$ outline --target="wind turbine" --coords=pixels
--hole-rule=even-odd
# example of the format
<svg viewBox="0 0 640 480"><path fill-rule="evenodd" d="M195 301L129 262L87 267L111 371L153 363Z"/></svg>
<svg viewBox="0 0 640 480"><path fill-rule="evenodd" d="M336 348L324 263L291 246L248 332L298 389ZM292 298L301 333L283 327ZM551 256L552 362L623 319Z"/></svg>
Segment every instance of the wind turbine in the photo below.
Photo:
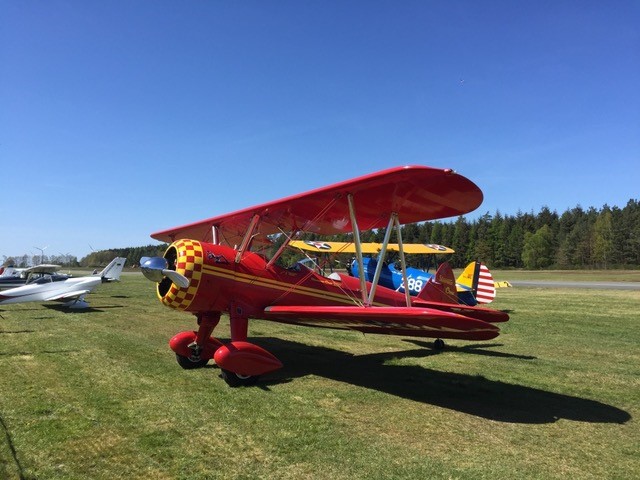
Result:
<svg viewBox="0 0 640 480"><path fill-rule="evenodd" d="M44 250L48 248L48 246L43 247L39 247L35 246L32 248L36 248L36 249L41 251L40 264L44 263L43 262Z"/></svg>

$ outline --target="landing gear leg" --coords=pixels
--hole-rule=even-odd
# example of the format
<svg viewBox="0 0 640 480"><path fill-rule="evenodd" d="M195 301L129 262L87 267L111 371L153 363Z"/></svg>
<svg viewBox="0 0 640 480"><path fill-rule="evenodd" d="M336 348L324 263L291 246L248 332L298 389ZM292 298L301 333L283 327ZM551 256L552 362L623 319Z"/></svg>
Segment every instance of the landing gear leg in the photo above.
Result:
<svg viewBox="0 0 640 480"><path fill-rule="evenodd" d="M231 341L215 350L214 359L221 370L221 376L229 386L234 387L252 385L256 383L261 375L274 371L282 367L282 363L274 356L262 348L247 341L248 333L248 314L240 305L234 304L229 309L230 319Z"/></svg>
<svg viewBox="0 0 640 480"><path fill-rule="evenodd" d="M197 348L202 349L208 340L217 324L219 323L220 317L220 312L211 312L209 313L198 314L197 317L199 328L196 335L196 339L194 343L196 344Z"/></svg>
<svg viewBox="0 0 640 480"><path fill-rule="evenodd" d="M236 317L232 316L230 319L231 339L233 341L246 341L248 336L248 319L244 317Z"/></svg>
<svg viewBox="0 0 640 480"><path fill-rule="evenodd" d="M204 367L213 356L214 352L222 344L216 343L212 343L211 334L218 323L220 319L220 312L210 312L197 315L197 322L199 327L197 332L185 332L176 336L170 343L171 347L176 353L176 359L179 365L185 369L191 369ZM189 343L185 345L188 340Z"/></svg>

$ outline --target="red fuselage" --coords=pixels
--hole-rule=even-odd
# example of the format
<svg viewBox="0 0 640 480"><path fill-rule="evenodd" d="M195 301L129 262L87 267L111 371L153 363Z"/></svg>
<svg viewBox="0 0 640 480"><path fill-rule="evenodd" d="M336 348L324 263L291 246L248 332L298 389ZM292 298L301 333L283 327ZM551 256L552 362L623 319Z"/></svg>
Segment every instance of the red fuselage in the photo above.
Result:
<svg viewBox="0 0 640 480"><path fill-rule="evenodd" d="M179 288L167 278L158 285L158 294L162 303L169 307L197 314L206 314L214 312L227 312L231 317L256 318L302 324L329 326L335 328L354 328L353 319L346 318L344 323L332 319L329 323L307 318L269 314L265 309L281 306L355 307L363 305L361 288L359 279L342 274L326 277L300 264L290 268L284 268L276 264L270 264L264 256L253 252L245 252L236 263L238 251L223 245L217 245L191 240L178 240L171 245L165 254L169 266L189 280L189 288ZM506 321L509 317L502 312L490 309L435 302L414 298L411 307L440 310L491 323ZM393 327L385 325L366 329L375 333L406 334L452 338L483 339L492 338L498 334L497 329L480 333L425 330L417 333L415 320L409 331L405 331L401 319L394 319ZM404 294L379 286L371 307L406 307L406 298Z"/></svg>
<svg viewBox="0 0 640 480"><path fill-rule="evenodd" d="M237 251L229 247L190 240L180 240L173 243L165 254L170 266L190 280L188 289L181 289L167 279L158 285L158 294L162 303L169 307L194 313L216 311L233 313L232 308L243 308L243 316L254 318L264 318L264 309L269 306L282 305L352 306L361 304L361 292L359 279L345 275L339 275L338 279L325 277L300 264L290 268L284 268L276 264L270 265L265 257L253 252L246 252L236 264ZM403 306L406 296L379 286L373 305Z"/></svg>

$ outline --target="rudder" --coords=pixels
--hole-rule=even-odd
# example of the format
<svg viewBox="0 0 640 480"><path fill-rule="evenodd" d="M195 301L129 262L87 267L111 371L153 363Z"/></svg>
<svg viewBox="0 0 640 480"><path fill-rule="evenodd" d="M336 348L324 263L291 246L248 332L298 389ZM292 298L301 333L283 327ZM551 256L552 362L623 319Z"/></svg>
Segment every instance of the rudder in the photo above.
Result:
<svg viewBox="0 0 640 480"><path fill-rule="evenodd" d="M108 264L99 274L103 281L104 282L119 281L120 275L123 269L126 259L125 257L117 257Z"/></svg>
<svg viewBox="0 0 640 480"><path fill-rule="evenodd" d="M480 263L478 279L476 290L476 298L478 303L487 304L492 302L495 298L496 294L494 282L492 275L488 268L484 263Z"/></svg>
<svg viewBox="0 0 640 480"><path fill-rule="evenodd" d="M458 284L470 289L478 303L487 304L492 302L496 295L494 281L490 271L484 263L477 261L469 263L462 273L457 279Z"/></svg>
<svg viewBox="0 0 640 480"><path fill-rule="evenodd" d="M431 277L420 292L418 293L417 298L428 301L448 303L458 303L455 278L451 267L449 263L445 261L438 269L435 276Z"/></svg>

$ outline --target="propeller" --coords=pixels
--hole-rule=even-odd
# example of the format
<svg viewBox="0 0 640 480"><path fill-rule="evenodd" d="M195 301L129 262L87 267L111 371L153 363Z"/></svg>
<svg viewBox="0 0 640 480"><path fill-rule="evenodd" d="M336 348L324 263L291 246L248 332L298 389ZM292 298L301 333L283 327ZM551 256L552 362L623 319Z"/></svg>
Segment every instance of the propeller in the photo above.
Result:
<svg viewBox="0 0 640 480"><path fill-rule="evenodd" d="M164 277L168 277L173 283L182 288L187 288L189 285L189 279L175 271L168 268L168 263L166 259L162 257L141 257L140 265L142 272L146 278L157 283L160 283Z"/></svg>

